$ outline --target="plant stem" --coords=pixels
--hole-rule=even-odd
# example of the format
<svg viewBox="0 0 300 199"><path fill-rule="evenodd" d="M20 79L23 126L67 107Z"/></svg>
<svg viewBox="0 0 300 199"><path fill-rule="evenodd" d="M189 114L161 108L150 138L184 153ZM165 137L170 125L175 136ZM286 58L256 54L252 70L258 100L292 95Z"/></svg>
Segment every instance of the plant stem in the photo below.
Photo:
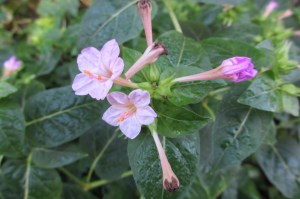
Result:
<svg viewBox="0 0 300 199"><path fill-rule="evenodd" d="M168 11L170 17L175 28L175 30L181 33L183 32L180 25L178 20L169 1L170 0L162 0L166 7Z"/></svg>
<svg viewBox="0 0 300 199"><path fill-rule="evenodd" d="M89 183L85 185L84 190L86 191L102 186L108 184L112 182L111 180L107 180L103 179L104 180L100 180ZM131 171L127 171L122 174L119 179L121 179L132 176L133 174L134 173L130 170Z"/></svg>
<svg viewBox="0 0 300 199"><path fill-rule="evenodd" d="M214 122L216 119L216 117L214 112L208 105L208 100L207 99L203 101L205 102L202 103L202 106L206 109L213 120Z"/></svg>
<svg viewBox="0 0 300 199"><path fill-rule="evenodd" d="M30 153L27 159L26 167L25 178L24 193L24 199L28 199L29 195L29 181L30 175L31 165L32 157L32 153Z"/></svg>
<svg viewBox="0 0 300 199"><path fill-rule="evenodd" d="M78 178L70 172L64 168L62 167L57 170L61 171L63 173L75 182L82 187L84 187L86 185L85 182L83 182Z"/></svg>
<svg viewBox="0 0 300 199"><path fill-rule="evenodd" d="M87 176L87 182L89 183L91 179L92 173L93 173L95 169L97 164L102 157L109 146L116 136L119 129L116 129L112 136L111 137L107 142L96 158L94 160L91 166Z"/></svg>

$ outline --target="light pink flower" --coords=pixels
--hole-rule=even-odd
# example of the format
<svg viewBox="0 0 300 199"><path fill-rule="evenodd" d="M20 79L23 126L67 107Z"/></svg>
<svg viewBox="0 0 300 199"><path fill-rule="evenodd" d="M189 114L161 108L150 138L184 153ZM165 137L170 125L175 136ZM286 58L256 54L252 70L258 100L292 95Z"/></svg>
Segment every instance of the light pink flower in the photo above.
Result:
<svg viewBox="0 0 300 199"><path fill-rule="evenodd" d="M113 39L104 44L104 45L100 51L94 47L90 47L83 49L77 59L78 66L81 73L76 76L73 82L72 87L76 95L89 95L93 98L99 100L103 100L106 96L113 85L113 81L117 79L121 74L124 68L124 64L123 60L119 57L120 51L117 41Z"/></svg>
<svg viewBox="0 0 300 199"><path fill-rule="evenodd" d="M220 66L216 68L209 71L189 76L177 78L172 81L177 82L187 82L199 80L204 80L223 79L227 79L233 82L240 82L245 81L256 76L257 72L251 60L251 58L245 57L235 57L228 59L224 60Z"/></svg>
<svg viewBox="0 0 300 199"><path fill-rule="evenodd" d="M289 17L293 15L293 11L290 9L288 9L284 11L278 18L280 20L282 20Z"/></svg>
<svg viewBox="0 0 300 199"><path fill-rule="evenodd" d="M178 190L180 185L179 181L177 177L173 171L169 162L166 155L164 150L159 139L157 132L152 132L152 135L153 137L158 151L161 164L163 176L163 186L166 191L170 192L174 192Z"/></svg>
<svg viewBox="0 0 300 199"><path fill-rule="evenodd" d="M152 28L152 21L151 14L152 8L151 1L149 0L139 0L138 4L137 2L137 7L139 12L141 16L144 27L147 43L148 47L149 46L153 43Z"/></svg>
<svg viewBox="0 0 300 199"><path fill-rule="evenodd" d="M275 1L271 0L266 7L264 11L263 17L266 18L270 15L273 11L274 10L278 7L278 3Z"/></svg>
<svg viewBox="0 0 300 199"><path fill-rule="evenodd" d="M138 72L143 69L146 65L153 63L157 60L160 55L167 55L167 50L163 44L155 42L149 46L148 47L143 54L136 62L125 74L126 79L130 79L133 76Z"/></svg>
<svg viewBox="0 0 300 199"><path fill-rule="evenodd" d="M8 77L10 76L21 67L22 63L21 61L16 58L16 56L12 56L7 60L5 61L3 65L4 65L4 69L3 74L4 77Z"/></svg>
<svg viewBox="0 0 300 199"><path fill-rule="evenodd" d="M137 89L133 91L127 96L126 94L119 92L113 92L108 94L107 98L108 102L112 105L103 115L102 119L109 124L113 126L119 126L121 131L125 134L128 138L133 139L140 133L142 125L148 125L154 122L154 120L157 116L153 109L149 106L150 102L150 94L146 91L141 90Z"/></svg>

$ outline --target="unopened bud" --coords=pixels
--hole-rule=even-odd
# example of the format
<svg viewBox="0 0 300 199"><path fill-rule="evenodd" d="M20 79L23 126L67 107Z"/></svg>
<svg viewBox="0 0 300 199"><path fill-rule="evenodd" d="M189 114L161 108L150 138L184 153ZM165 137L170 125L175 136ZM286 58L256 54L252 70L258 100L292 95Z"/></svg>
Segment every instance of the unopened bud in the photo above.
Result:
<svg viewBox="0 0 300 199"><path fill-rule="evenodd" d="M179 188L179 182L176 176L172 176L171 179L172 180L166 179L164 179L164 181L163 185L165 190L169 192L174 192L178 190Z"/></svg>
<svg viewBox="0 0 300 199"><path fill-rule="evenodd" d="M286 11L281 14L278 18L280 20L282 20L289 17L293 15L293 11L291 9L287 9Z"/></svg>

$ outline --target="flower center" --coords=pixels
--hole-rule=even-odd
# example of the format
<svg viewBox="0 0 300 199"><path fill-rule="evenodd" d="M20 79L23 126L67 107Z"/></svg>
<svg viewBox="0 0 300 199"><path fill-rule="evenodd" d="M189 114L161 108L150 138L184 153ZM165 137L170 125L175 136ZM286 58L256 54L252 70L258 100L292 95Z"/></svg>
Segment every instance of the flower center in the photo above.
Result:
<svg viewBox="0 0 300 199"><path fill-rule="evenodd" d="M87 75L92 79L95 78L99 81L102 80L102 76L100 74L96 75L92 73L88 70L84 70L83 73Z"/></svg>
<svg viewBox="0 0 300 199"><path fill-rule="evenodd" d="M134 106L132 106L129 108L130 109L122 113L118 119L116 121L117 124L119 124L129 117L129 116L133 115L136 111L136 107Z"/></svg>

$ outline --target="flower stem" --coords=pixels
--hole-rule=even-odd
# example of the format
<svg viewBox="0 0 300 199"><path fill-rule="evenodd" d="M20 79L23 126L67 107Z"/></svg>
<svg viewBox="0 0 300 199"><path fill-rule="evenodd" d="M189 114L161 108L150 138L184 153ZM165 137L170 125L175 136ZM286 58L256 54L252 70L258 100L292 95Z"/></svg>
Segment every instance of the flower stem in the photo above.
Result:
<svg viewBox="0 0 300 199"><path fill-rule="evenodd" d="M76 183L82 187L86 186L85 185L85 182L82 181L66 169L62 167L58 169L60 171L65 175L69 177L71 179Z"/></svg>
<svg viewBox="0 0 300 199"><path fill-rule="evenodd" d="M168 11L170 17L175 28L175 30L181 33L183 32L180 25L178 20L169 1L170 0L162 0L166 7Z"/></svg>
<svg viewBox="0 0 300 199"><path fill-rule="evenodd" d="M84 190L86 191L102 186L108 184L112 182L111 180L107 180L103 179L104 180L100 180L89 183L84 186ZM134 173L130 170L131 171L127 171L122 174L119 179L121 179L132 176L133 174Z"/></svg>
<svg viewBox="0 0 300 199"><path fill-rule="evenodd" d="M92 174L94 171L97 165L97 164L104 154L107 149L111 143L115 138L119 129L116 129L112 136L111 137L107 142L106 144L95 159L94 160L91 166L87 176L87 182L89 183L91 179Z"/></svg>

